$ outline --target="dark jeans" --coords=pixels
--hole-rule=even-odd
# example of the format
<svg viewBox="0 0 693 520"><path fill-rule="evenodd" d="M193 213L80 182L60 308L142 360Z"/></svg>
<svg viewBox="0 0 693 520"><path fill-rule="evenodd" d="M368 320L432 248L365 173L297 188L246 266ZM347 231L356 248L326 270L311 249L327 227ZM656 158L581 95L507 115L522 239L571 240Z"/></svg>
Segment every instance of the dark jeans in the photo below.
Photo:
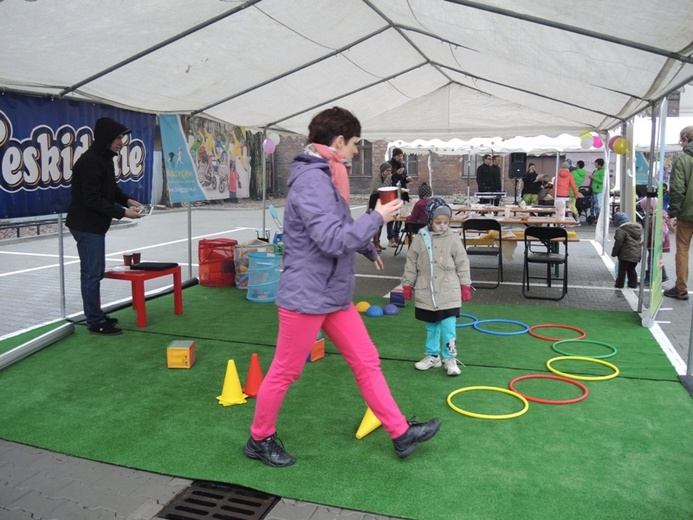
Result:
<svg viewBox="0 0 693 520"><path fill-rule="evenodd" d="M623 288L627 276L628 287L633 288L637 288L637 273L636 269L637 263L635 262L623 261L619 260L618 265L618 270L615 287L619 288Z"/></svg>
<svg viewBox="0 0 693 520"><path fill-rule="evenodd" d="M80 261L80 271L81 291L84 312L86 317L87 326L91 326L105 322L105 317L100 304L100 281L104 278L105 266L105 235L85 232L69 229L77 243L77 248Z"/></svg>
<svg viewBox="0 0 693 520"><path fill-rule="evenodd" d="M394 239L396 240L399 236L401 230L401 226L402 222L398 221L392 221L387 223L387 236L388 240Z"/></svg>

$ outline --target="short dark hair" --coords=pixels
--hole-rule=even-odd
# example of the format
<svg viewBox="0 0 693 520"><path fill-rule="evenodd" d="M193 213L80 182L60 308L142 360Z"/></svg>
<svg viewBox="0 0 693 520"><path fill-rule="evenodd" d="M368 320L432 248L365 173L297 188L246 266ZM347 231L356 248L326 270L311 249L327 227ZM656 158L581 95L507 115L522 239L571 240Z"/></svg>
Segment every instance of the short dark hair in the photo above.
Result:
<svg viewBox="0 0 693 520"><path fill-rule="evenodd" d="M491 155L490 154L486 154L483 156L483 160L490 159L491 159Z"/></svg>
<svg viewBox="0 0 693 520"><path fill-rule="evenodd" d="M598 158L594 160L595 164L596 165L600 167L603 167L604 165L604 160L602 158Z"/></svg>
<svg viewBox="0 0 693 520"><path fill-rule="evenodd" d="M576 163L578 167L578 168L583 169L585 165L584 161L580 160Z"/></svg>
<svg viewBox="0 0 693 520"><path fill-rule="evenodd" d="M309 125L308 129L309 131L308 142L322 144L327 146L331 145L335 138L341 135L347 141L354 137L360 137L361 133L361 126L359 121L352 113L345 109L340 107L332 107L321 112L314 116Z"/></svg>

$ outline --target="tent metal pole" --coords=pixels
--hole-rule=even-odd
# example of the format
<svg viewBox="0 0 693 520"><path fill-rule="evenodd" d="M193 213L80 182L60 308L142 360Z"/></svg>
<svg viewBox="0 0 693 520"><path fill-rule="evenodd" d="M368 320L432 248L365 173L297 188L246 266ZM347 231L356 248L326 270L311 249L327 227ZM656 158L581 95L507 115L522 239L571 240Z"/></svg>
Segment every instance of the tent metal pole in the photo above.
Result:
<svg viewBox="0 0 693 520"><path fill-rule="evenodd" d="M66 301L65 284L64 261L63 217L63 213L58 213L58 235L59 257L59 276L60 298L60 306L61 318L66 319Z"/></svg>
<svg viewBox="0 0 693 520"><path fill-rule="evenodd" d="M267 126L263 131L262 136L263 140L262 167L262 237L266 237L266 187L267 165L267 155L264 149L264 142L267 138Z"/></svg>
<svg viewBox="0 0 693 520"><path fill-rule="evenodd" d="M188 202L188 213L187 217L188 217L187 221L188 229L188 279L192 278L192 203Z"/></svg>

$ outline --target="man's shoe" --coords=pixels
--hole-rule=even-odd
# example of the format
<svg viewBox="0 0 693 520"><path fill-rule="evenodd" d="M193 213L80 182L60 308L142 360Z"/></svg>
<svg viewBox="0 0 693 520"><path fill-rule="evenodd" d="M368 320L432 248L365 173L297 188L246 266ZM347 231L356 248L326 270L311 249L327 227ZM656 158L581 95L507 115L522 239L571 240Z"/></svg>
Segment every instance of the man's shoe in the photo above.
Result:
<svg viewBox="0 0 693 520"><path fill-rule="evenodd" d="M681 300L688 300L689 298L688 293L685 291L679 291L675 288L677 287L673 287L669 289L664 291L663 294L665 296L678 299Z"/></svg>
<svg viewBox="0 0 693 520"><path fill-rule="evenodd" d="M458 366L457 361L458 360L454 357L444 359L443 363L447 372L447 376L457 376L461 374L460 368Z"/></svg>
<svg viewBox="0 0 693 520"><path fill-rule="evenodd" d="M95 335L110 336L122 334L122 330L116 327L107 321L106 322L88 327L89 332Z"/></svg>
<svg viewBox="0 0 693 520"><path fill-rule="evenodd" d="M430 440L438 431L441 425L441 420L438 418L434 418L425 423L420 423L412 421L408 422L409 426L408 430L402 435L393 440L394 447L398 458L405 458L411 454L420 443Z"/></svg>
<svg viewBox="0 0 693 520"><path fill-rule="evenodd" d="M293 465L296 459L285 451L281 442L275 434L260 441L257 441L250 437L243 449L245 455L250 458L258 459L265 464L272 467L285 467Z"/></svg>
<svg viewBox="0 0 693 520"><path fill-rule="evenodd" d="M394 239L390 239L388 245L388 247L395 248L398 246L397 241Z"/></svg>
<svg viewBox="0 0 693 520"><path fill-rule="evenodd" d="M442 364L439 356L426 355L423 359L415 364L415 368L418 370L423 371L427 370L431 368L438 368L442 366Z"/></svg>
<svg viewBox="0 0 693 520"><path fill-rule="evenodd" d="M113 318L107 315L105 315L105 320L113 326L115 326L118 324L118 320L117 318Z"/></svg>

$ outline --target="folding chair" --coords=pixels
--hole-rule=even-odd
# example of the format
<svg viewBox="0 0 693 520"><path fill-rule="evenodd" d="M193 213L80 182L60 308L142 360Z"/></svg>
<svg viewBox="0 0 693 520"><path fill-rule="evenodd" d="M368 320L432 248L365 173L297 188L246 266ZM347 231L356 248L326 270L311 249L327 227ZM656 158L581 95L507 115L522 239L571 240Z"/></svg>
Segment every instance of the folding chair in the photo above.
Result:
<svg viewBox="0 0 693 520"><path fill-rule="evenodd" d="M405 222L402 227L398 241L397 246L394 251L394 256L397 256L403 249L405 242L409 246L414 237L418 232L422 228L426 226L426 223L421 223Z"/></svg>
<svg viewBox="0 0 693 520"><path fill-rule="evenodd" d="M487 288L492 289L498 287L503 280L502 234L500 222L494 219L481 219L469 218L463 222L462 229L462 237L464 246L468 256L478 256L497 257L497 265L493 266L471 266L471 261L469 266L476 269L497 270L497 279L495 285L487 286L474 285L478 288ZM487 245L480 245L468 244L468 240L471 240L470 234L478 235L491 232L489 231L495 231L498 237L491 243ZM480 281L483 283L490 283L492 282Z"/></svg>
<svg viewBox="0 0 693 520"><path fill-rule="evenodd" d="M568 234L566 228L555 227L529 226L525 229L524 236L525 247L523 273L523 294L527 299L561 300L567 293L568 287ZM550 296L529 296L531 279L538 280L544 280L547 288L552 288L552 281L562 281L562 288L560 296L556 297ZM546 276L530 276L529 264L541 264L546 265ZM563 278L552 278L552 265L557 267L563 264ZM560 252L560 244L563 244L564 253Z"/></svg>

